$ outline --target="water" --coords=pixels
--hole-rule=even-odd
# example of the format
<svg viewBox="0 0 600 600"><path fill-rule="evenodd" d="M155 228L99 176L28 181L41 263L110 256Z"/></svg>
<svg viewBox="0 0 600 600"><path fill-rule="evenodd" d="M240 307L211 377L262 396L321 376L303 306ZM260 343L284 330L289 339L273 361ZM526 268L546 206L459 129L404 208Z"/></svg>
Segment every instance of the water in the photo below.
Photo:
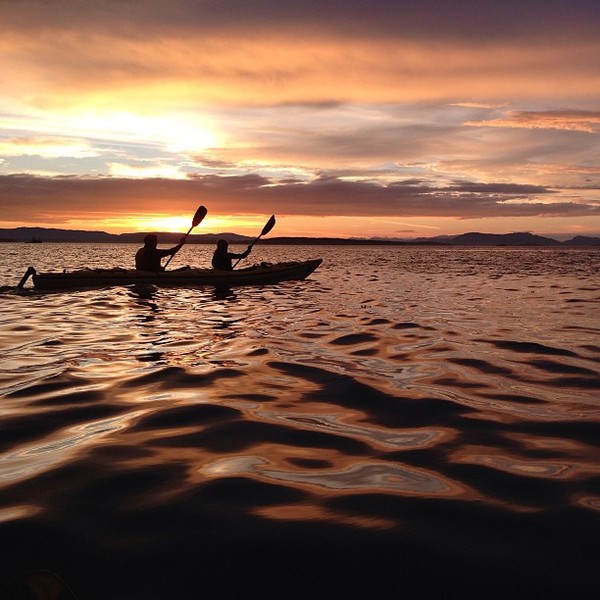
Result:
<svg viewBox="0 0 600 600"><path fill-rule="evenodd" d="M130 287L64 292L14 291L29 264L41 271L106 266L131 266L135 245L0 244L0 537L3 549L0 585L39 568L54 570L68 581L81 599L228 598L242 594L280 597L389 597L442 595L525 597L590 597L600 590L596 579L600 507L600 294L598 249L258 246L246 263L323 257L323 265L305 281L217 292L211 288ZM187 245L169 266L207 266L212 247Z"/></svg>

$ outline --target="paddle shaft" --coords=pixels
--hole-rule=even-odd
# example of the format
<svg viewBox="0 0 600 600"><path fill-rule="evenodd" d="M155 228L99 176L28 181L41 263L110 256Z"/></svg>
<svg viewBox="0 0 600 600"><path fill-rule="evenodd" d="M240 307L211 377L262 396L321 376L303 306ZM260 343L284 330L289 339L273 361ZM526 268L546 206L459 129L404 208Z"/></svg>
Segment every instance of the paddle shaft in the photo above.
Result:
<svg viewBox="0 0 600 600"><path fill-rule="evenodd" d="M276 220L274 215L272 215L263 228L259 236L249 245L250 251L257 241L264 235L265 235L271 231L275 224ZM235 269L236 265L243 259L239 258L233 266L232 269Z"/></svg>
<svg viewBox="0 0 600 600"><path fill-rule="evenodd" d="M194 227L196 226L203 220L207 213L207 209L203 206L200 206L197 210L193 218L191 226L185 236L181 239L180 244L183 245ZM164 268L166 270L167 267L176 253L170 256Z"/></svg>
<svg viewBox="0 0 600 600"><path fill-rule="evenodd" d="M257 241L259 240L262 235L261 233L250 245L249 248L252 249L252 248ZM242 259L243 258L239 258L233 266L232 269L233 270Z"/></svg>

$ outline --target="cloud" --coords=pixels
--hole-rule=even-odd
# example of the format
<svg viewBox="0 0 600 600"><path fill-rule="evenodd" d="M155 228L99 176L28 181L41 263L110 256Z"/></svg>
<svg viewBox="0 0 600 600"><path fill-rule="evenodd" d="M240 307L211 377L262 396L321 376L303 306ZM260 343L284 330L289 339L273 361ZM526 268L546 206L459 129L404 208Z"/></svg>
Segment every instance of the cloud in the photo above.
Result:
<svg viewBox="0 0 600 600"><path fill-rule="evenodd" d="M92 148L90 144L84 140L78 138L54 137L14 137L8 138L0 139L0 154L7 156L38 156L46 158L70 157L77 158L82 158L98 156L98 151Z"/></svg>
<svg viewBox="0 0 600 600"><path fill-rule="evenodd" d="M506 117L492 120L468 121L466 125L482 127L520 128L531 129L553 129L575 131L590 133L598 133L600 129L600 111L575 111L561 110L559 111L510 111Z"/></svg>
<svg viewBox="0 0 600 600"><path fill-rule="evenodd" d="M590 0L567 2L563 0L547 0L541 10L538 4L512 0L463 0L459 3L441 3L436 0L378 0L375 6L360 0L262 0L258 2L243 0L171 0L167 4L161 0L105 0L101 3L91 0L81 0L74 4L71 0L29 0L25 2L3 2L6 26L33 30L70 28L87 32L91 29L117 31L120 35L135 38L150 33L157 35L193 30L205 35L216 32L233 34L250 29L260 35L275 30L292 31L299 28L325 30L354 38L362 36L392 37L425 35L440 38L460 38L466 35L487 39L491 37L508 39L540 37L548 31L563 39L571 36L574 29L582 37L596 39L596 17L600 16L597 4Z"/></svg>
<svg viewBox="0 0 600 600"><path fill-rule="evenodd" d="M117 163L109 163L110 174L118 178L140 178L147 179L160 178L185 179L186 176L177 165L136 165Z"/></svg>
<svg viewBox="0 0 600 600"><path fill-rule="evenodd" d="M198 167L206 167L211 169L224 170L229 170L237 168L238 164L237 163L223 160L221 160L212 156L200 154L196 155L195 154L190 157Z"/></svg>
<svg viewBox="0 0 600 600"><path fill-rule="evenodd" d="M596 163L600 48L596 40L600 5L590 0L534 2L485 0L442 2L438 0L328 0L170 0L77 0L0 2L0 61L2 65L0 167L0 200L3 218L25 221L55 219L69 213L106 214L189 212L201 198L223 214L270 212L304 215L371 215L375 218L473 218L598 215L591 188L600 181ZM76 177L51 177L55 173L78 173Z"/></svg>
<svg viewBox="0 0 600 600"><path fill-rule="evenodd" d="M33 1L0 3L0 58L3 64L4 94L37 107L103 107L120 104L152 111L169 106L223 104L329 103L343 101L393 102L445 99L454 102L505 102L507 94L533 98L575 90L580 97L594 98L597 92L600 52L596 39L597 10L592 3L579 1L570 5L557 1L545 3L543 11L527 2L471 0L459 3L421 2L378 2L376 9L361 0L284 2L272 0L258 3L239 0L159 2L155 1L49 2Z"/></svg>
<svg viewBox="0 0 600 600"><path fill-rule="evenodd" d="M597 151L595 136L563 129L520 127L471 127L464 124L477 120L485 122L487 114L499 119L507 117L503 111L478 107L450 106L442 104L402 105L334 104L315 109L300 105L269 107L241 107L203 112L187 125L183 114L170 118L131 117L125 114L80 117L71 121L73 126L66 128L77 132L82 138L62 140L57 134L67 122L59 120L51 130L51 120L45 124L48 136L21 135L12 137L10 152L6 156L24 152L34 139L59 140L67 148L78 143L98 159L65 163L46 154L43 161L13 159L0 168L1 173L35 172L40 173L88 172L123 177L178 177L216 173L220 175L258 173L277 180L288 178L309 181L318 174L331 174L345 180L366 180L386 183L412 177L449 183L457 178L486 181L525 182L550 186L583 185L585 180L600 176L591 159ZM216 131L222 139L220 145L204 148L203 125ZM565 114L589 119L591 111L565 110Z"/></svg>
<svg viewBox="0 0 600 600"><path fill-rule="evenodd" d="M550 217L600 215L599 203L578 201L564 202L553 191L540 186L497 183L486 184L464 181L448 186L429 185L425 182L399 182L385 186L376 183L343 181L335 177L320 177L308 183L279 183L258 175L220 177L215 175L201 176L186 180L64 177L51 178L12 175L0 177L0 203L10 210L10 219L17 221L51 221L70 212L104 215L109 214L175 213L189 212L201 199L213 214L221 215L271 213L282 215L326 216L418 217L429 216L466 219L499 217L540 216Z"/></svg>

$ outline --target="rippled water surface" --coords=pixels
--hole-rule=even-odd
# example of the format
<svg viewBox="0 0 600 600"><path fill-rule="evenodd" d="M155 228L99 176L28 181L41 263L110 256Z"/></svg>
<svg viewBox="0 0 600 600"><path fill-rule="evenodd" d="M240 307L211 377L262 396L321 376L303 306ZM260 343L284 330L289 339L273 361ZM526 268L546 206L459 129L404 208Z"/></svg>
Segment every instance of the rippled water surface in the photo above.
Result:
<svg viewBox="0 0 600 600"><path fill-rule="evenodd" d="M600 293L598 249L257 246L248 262L323 257L323 265L305 281L233 289L132 287L45 293L14 289L29 264L41 271L104 266L131 266L135 245L0 244L0 537L5 555L0 572L5 583L35 569L51 569L65 577L82 600L100 598L223 598L259 593L282 597L345 597L365 586L373 596L401 597L407 589L423 595L456 591L479 598L499 589L503 595L568 593L587 598L600 591L596 580L600 527ZM187 245L170 265L206 266L212 247Z"/></svg>

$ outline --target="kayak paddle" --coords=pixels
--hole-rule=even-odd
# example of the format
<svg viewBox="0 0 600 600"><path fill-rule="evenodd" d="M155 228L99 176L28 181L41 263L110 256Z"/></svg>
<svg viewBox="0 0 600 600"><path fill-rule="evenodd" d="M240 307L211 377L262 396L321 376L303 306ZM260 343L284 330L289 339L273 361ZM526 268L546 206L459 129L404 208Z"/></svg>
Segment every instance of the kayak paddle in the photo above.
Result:
<svg viewBox="0 0 600 600"><path fill-rule="evenodd" d="M189 235L193 228L197 226L205 217L207 213L207 209L201 205L197 210L193 218L191 227L182 239L181 242L183 244ZM166 271L166 268L174 256L176 254L172 254L169 258L164 268Z"/></svg>
<svg viewBox="0 0 600 600"><path fill-rule="evenodd" d="M257 241L263 236L270 232L274 226L276 222L275 216L273 214L265 225L260 234L252 243L248 248L252 248ZM238 261L233 265L233 269L239 262L243 259L238 259Z"/></svg>

